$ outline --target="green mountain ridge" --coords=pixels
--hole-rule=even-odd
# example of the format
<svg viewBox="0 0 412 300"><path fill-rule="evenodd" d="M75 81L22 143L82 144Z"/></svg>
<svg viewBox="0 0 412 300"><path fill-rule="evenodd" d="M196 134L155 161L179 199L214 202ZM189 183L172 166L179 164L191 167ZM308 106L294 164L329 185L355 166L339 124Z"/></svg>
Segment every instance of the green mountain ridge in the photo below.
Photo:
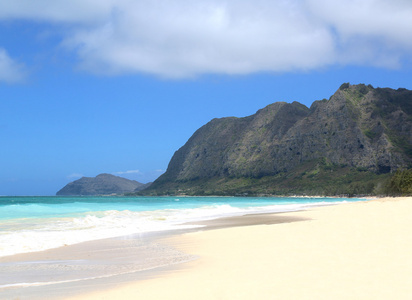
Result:
<svg viewBox="0 0 412 300"><path fill-rule="evenodd" d="M148 195L183 194L191 195L294 194L318 195L365 194L377 193L384 183L396 170L410 168L412 164L412 91L404 89L374 88L370 85L352 85L345 83L327 100L315 101L310 108L297 102L290 103L278 102L269 105L250 116L242 118L233 117L214 119L196 131L183 147L176 151L169 164L167 171L142 193Z"/></svg>

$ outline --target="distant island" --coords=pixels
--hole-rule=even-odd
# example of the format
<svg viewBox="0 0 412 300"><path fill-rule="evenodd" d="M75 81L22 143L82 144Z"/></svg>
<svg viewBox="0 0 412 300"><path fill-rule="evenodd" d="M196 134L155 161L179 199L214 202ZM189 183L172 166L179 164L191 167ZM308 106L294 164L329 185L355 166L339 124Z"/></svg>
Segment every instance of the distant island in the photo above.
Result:
<svg viewBox="0 0 412 300"><path fill-rule="evenodd" d="M412 91L405 89L375 88L370 85L351 85L345 82L330 98L314 102L310 108L297 102L290 103L278 102L259 110L256 114L242 118L233 117L214 119L196 131L183 147L174 154L165 173L161 176L148 188L139 192L140 195L340 195L346 196L380 194L390 191L402 193L409 188L405 176L412 180L412 172L406 170L412 167Z"/></svg>
<svg viewBox="0 0 412 300"><path fill-rule="evenodd" d="M83 177L79 179L69 183L55 194L61 196L83 196L106 195L121 195L127 193L137 192L146 188L151 185L150 183L146 184L141 183L137 181L131 180L117 176L109 174L101 174L94 177Z"/></svg>

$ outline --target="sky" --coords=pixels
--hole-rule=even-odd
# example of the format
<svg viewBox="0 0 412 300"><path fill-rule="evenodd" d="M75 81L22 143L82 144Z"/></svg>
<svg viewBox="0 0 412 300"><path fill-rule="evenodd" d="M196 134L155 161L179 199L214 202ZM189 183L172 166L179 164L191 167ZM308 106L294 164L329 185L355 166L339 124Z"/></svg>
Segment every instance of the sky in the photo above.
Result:
<svg viewBox="0 0 412 300"><path fill-rule="evenodd" d="M147 183L154 180L165 171L172 156L196 130L214 118L247 116L276 101L297 102L310 106L313 101L328 98L345 82L370 84L376 87L404 88L412 89L412 1L408 0L248 0L70 0L15 0L0 2L0 195L53 195L66 184L84 176L92 177L104 172Z"/></svg>

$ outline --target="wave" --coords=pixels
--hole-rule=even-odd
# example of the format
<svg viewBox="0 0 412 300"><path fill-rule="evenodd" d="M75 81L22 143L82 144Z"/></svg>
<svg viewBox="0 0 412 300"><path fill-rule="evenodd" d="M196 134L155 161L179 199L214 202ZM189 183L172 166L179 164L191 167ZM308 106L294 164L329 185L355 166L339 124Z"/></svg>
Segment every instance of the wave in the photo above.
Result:
<svg viewBox="0 0 412 300"><path fill-rule="evenodd" d="M35 218L6 220L0 221L0 256L6 256L20 253L40 251L88 241L122 236L148 232L193 228L200 227L200 225L187 225L186 223L223 217L257 213L274 213L300 210L315 206L336 204L336 202L321 201L313 203L297 203L277 205L266 205L255 207L236 207L229 204L218 204L204 205L200 207L179 209L172 208L142 211L120 210L113 210L78 212L69 217Z"/></svg>

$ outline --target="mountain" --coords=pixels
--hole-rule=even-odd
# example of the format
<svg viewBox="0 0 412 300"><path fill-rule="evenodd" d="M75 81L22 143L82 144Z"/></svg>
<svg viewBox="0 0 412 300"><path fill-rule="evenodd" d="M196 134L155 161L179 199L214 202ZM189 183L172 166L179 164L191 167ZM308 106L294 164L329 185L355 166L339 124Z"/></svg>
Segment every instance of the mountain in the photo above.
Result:
<svg viewBox="0 0 412 300"><path fill-rule="evenodd" d="M398 169L412 167L412 91L404 89L374 88L370 85L352 85L345 83L327 100L315 101L310 108L297 102L290 103L278 102L267 106L253 115L242 118L233 117L214 119L196 131L186 144L175 153L170 162L167 171L154 182L144 193L153 195L170 194L210 195L263 194L356 194L376 192L390 174Z"/></svg>
<svg viewBox="0 0 412 300"><path fill-rule="evenodd" d="M139 191L147 187L149 184L143 184L136 181L127 179L109 174L101 174L94 177L83 177L68 184L55 194L59 196L78 195L102 195L121 194L135 192Z"/></svg>

